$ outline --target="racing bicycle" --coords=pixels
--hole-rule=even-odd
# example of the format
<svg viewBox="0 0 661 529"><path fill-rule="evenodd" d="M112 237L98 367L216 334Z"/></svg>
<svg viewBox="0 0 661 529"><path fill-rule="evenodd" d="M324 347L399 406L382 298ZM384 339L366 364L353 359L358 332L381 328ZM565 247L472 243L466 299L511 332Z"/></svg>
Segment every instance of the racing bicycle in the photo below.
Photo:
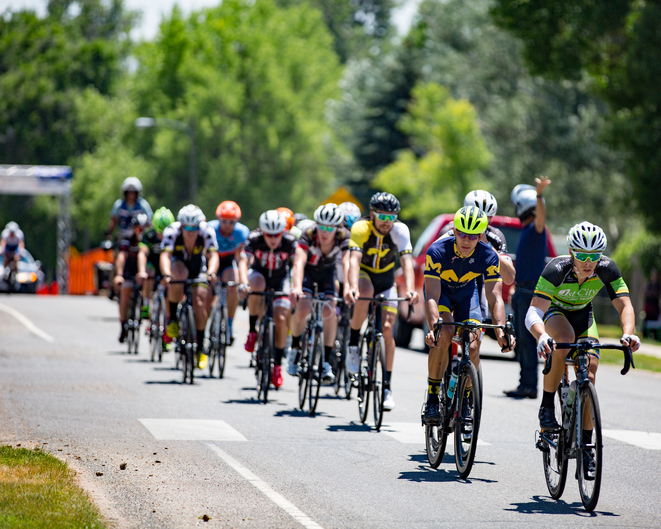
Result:
<svg viewBox="0 0 661 529"><path fill-rule="evenodd" d="M217 368L219 378L223 378L226 358L226 348L231 345L232 340L227 307L227 288L235 286L236 282L224 282L219 280L214 287L216 299L209 316L207 334L209 342L209 376L214 378L214 372Z"/></svg>

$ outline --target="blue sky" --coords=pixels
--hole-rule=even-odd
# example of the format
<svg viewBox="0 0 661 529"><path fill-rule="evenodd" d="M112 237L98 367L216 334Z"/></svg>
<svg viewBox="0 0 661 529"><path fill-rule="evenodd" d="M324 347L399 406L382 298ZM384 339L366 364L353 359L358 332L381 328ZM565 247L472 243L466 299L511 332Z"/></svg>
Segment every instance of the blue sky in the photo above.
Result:
<svg viewBox="0 0 661 529"><path fill-rule="evenodd" d="M185 13L205 7L217 5L220 0L188 0L184 2L173 0L125 0L125 6L130 9L142 11L143 15L141 27L133 31L132 36L135 40L144 39L151 39L157 34L159 22L164 14L169 14L175 3L184 4L181 10ZM402 6L393 12L393 21L401 34L406 32L421 0L404 0ZM7 9L16 10L24 8L31 8L43 15L45 12L46 0L0 0L0 14Z"/></svg>

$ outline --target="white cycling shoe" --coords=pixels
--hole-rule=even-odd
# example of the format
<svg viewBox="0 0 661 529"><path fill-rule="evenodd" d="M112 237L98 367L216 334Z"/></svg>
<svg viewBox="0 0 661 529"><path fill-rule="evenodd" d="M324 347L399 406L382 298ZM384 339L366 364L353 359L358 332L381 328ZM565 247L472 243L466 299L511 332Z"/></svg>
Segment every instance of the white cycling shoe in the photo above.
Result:
<svg viewBox="0 0 661 529"><path fill-rule="evenodd" d="M358 346L349 346L346 359L346 367L347 371L350 375L354 375L358 373L360 366L360 359L359 350Z"/></svg>
<svg viewBox="0 0 661 529"><path fill-rule="evenodd" d="M385 389L384 392L384 401L383 405L384 411L391 411L396 407L395 402L392 393L393 392L389 389Z"/></svg>

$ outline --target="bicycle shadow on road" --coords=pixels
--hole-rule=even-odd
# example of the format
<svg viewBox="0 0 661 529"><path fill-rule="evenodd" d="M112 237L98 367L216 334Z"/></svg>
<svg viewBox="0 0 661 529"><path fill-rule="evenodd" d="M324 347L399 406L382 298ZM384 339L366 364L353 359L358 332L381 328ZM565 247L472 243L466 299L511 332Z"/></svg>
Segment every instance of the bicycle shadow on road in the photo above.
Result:
<svg viewBox="0 0 661 529"><path fill-rule="evenodd" d="M325 429L329 432L335 433L342 432L351 432L362 433L372 431L371 425L352 422L348 424L330 425Z"/></svg>
<svg viewBox="0 0 661 529"><path fill-rule="evenodd" d="M476 482L487 483L497 483L497 480L493 480L478 478L470 476L464 480L460 478L455 466L455 461L454 456L445 453L441 465L450 465L450 468L442 468L434 469L429 466L426 453L409 454L409 461L421 463L416 471L401 472L399 478L405 480L417 482L439 482L462 481L466 483ZM474 465L483 464L492 464L494 463L475 461Z"/></svg>
<svg viewBox="0 0 661 529"><path fill-rule="evenodd" d="M620 517L621 515L610 512L602 511L595 511L590 513L585 510L581 502L575 502L570 504L562 500L555 500L550 497L537 495L532 497L532 501L525 503L512 503L510 508L503 509L506 511L517 512L524 514L558 514L575 515L587 518L592 518L600 516L615 517Z"/></svg>

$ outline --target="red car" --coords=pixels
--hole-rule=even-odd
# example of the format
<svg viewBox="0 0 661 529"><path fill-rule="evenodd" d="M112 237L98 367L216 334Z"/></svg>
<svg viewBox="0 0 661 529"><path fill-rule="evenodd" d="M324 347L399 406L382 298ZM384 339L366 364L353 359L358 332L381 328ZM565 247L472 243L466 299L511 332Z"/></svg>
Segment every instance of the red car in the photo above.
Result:
<svg viewBox="0 0 661 529"><path fill-rule="evenodd" d="M434 218L424 231L416 243L413 251L415 282L415 286L420 296L421 302L416 307L409 322L405 320L408 310L408 302L399 302L399 316L395 330L395 338L397 346L408 347L411 338L411 334L414 328L421 328L426 332L428 328L425 315L423 290L424 280L424 269L427 250L432 243L437 240L442 229L454 220L454 214L443 214ZM518 218L497 215L491 218L490 224L502 231L505 237L510 255L513 259L522 226ZM405 288L402 269L398 268L395 277L399 297L405 297ZM557 255L550 233L547 239L547 253L550 259ZM503 300L508 304L509 298L510 285L503 285Z"/></svg>

